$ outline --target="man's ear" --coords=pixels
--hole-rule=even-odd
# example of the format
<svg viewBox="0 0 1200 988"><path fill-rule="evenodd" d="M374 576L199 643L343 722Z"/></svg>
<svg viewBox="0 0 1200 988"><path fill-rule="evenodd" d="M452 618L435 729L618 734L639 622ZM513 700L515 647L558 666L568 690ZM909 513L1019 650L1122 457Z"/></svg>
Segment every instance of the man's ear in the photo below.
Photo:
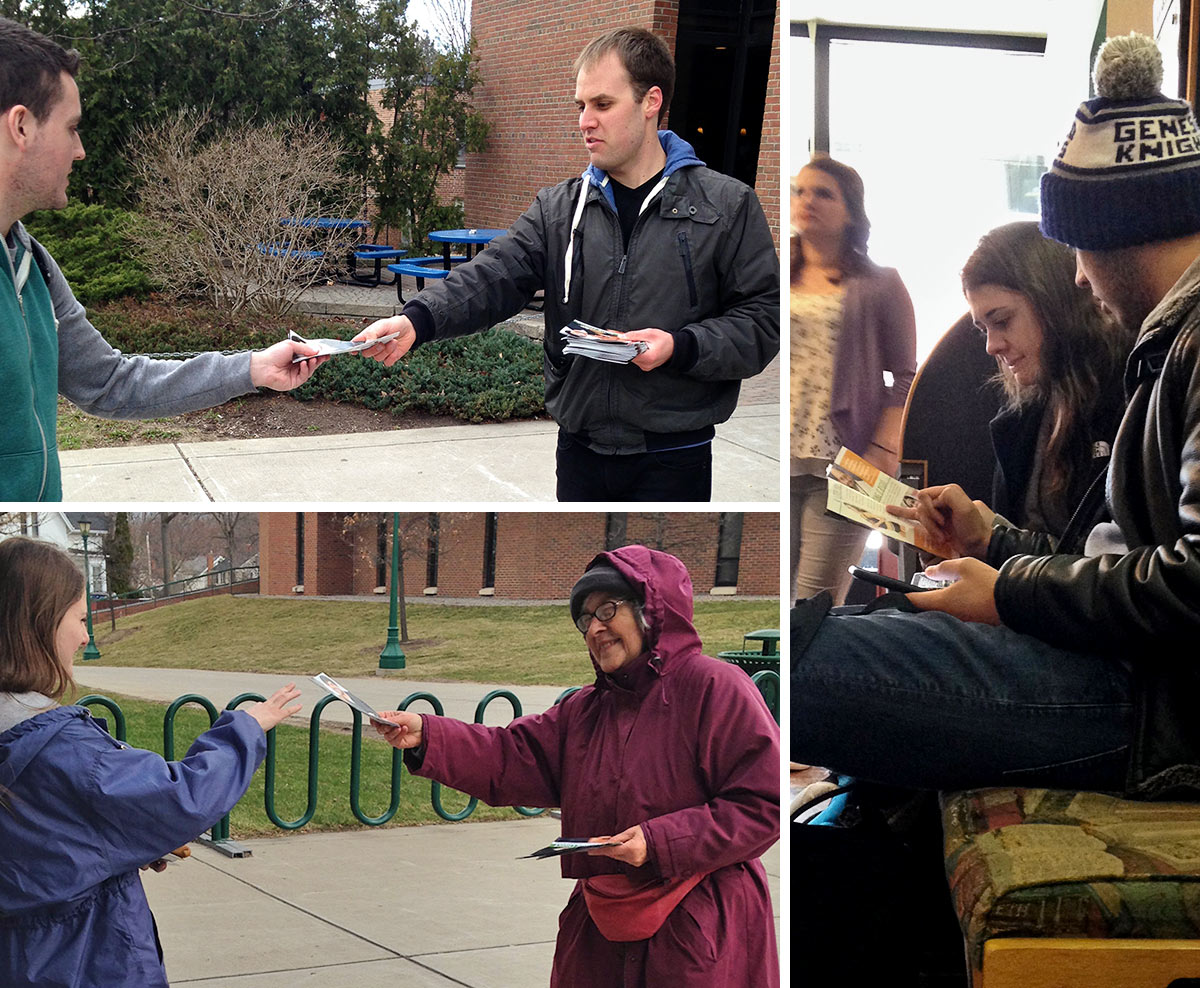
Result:
<svg viewBox="0 0 1200 988"><path fill-rule="evenodd" d="M648 118L652 118L657 122L662 104L663 100L663 95L661 89L656 86L652 86L646 92L643 98L642 103L643 111Z"/></svg>
<svg viewBox="0 0 1200 988"><path fill-rule="evenodd" d="M0 122L0 130L8 140L23 151L29 139L35 119L28 107L23 104L15 104L3 112L3 116Z"/></svg>

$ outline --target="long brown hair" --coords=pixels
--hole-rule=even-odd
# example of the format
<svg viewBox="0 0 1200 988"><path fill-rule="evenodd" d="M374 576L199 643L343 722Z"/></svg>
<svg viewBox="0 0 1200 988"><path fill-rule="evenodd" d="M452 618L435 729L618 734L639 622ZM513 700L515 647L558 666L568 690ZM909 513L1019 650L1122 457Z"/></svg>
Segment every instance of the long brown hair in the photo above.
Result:
<svg viewBox="0 0 1200 988"><path fill-rule="evenodd" d="M16 536L0 543L0 690L12 692L38 692L58 701L74 683L57 655L56 642L58 626L70 607L78 601L84 592L84 577L69 556L52 545Z"/></svg>
<svg viewBox="0 0 1200 988"><path fill-rule="evenodd" d="M997 358L998 376L1006 393L1008 408L1021 408L1042 401L1051 420L1048 444L1043 453L1045 491L1068 516L1073 508L1069 495L1074 479L1090 468L1092 435L1088 435L1089 413L1100 401L1112 398L1104 390L1120 386L1121 375L1136 335L1102 312L1090 290L1075 285L1076 264L1073 249L1042 237L1036 222L1028 221L1003 225L984 235L961 271L963 292L991 285L1018 293L1028 300L1042 329L1041 367L1036 383L1021 388L1003 362Z"/></svg>
<svg viewBox="0 0 1200 988"><path fill-rule="evenodd" d="M839 262L844 274L860 273L869 266L867 247L871 225L865 210L865 189L861 177L854 168L827 156L817 154L803 167L818 170L832 178L838 185L849 216L849 222L843 237L841 255ZM801 235L793 233L791 240L791 277L794 282L804 266Z"/></svg>

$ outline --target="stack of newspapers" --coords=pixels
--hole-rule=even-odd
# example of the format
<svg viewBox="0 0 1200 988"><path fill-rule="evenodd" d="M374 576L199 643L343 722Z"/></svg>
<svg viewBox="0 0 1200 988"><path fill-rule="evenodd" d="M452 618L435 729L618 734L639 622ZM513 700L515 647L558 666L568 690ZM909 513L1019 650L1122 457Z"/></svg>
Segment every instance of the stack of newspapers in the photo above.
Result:
<svg viewBox="0 0 1200 988"><path fill-rule="evenodd" d="M574 320L560 330L560 336L565 340L564 353L583 356L592 359L616 363L627 364L649 347L645 342L629 340L622 333L594 326L578 320Z"/></svg>

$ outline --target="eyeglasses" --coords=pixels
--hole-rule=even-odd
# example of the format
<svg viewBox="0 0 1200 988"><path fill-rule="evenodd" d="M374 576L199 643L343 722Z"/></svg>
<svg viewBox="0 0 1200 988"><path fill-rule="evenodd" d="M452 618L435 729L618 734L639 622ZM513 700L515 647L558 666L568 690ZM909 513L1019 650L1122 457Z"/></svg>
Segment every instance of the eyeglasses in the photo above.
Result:
<svg viewBox="0 0 1200 988"><path fill-rule="evenodd" d="M590 612L585 611L581 613L575 622L577 628L582 634L586 634L594 617L604 623L610 621L615 615L620 605L629 601L612 599L602 602L594 611Z"/></svg>

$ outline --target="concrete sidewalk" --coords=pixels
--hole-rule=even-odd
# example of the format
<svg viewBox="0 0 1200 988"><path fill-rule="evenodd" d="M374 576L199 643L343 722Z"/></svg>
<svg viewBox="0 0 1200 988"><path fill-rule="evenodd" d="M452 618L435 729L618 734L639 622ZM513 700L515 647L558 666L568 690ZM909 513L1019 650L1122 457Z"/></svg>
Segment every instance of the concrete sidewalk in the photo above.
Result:
<svg viewBox="0 0 1200 988"><path fill-rule="evenodd" d="M355 434L143 445L60 451L65 499L77 502L376 502L417 501L554 502L557 425L546 420L476 425L469 424ZM780 366L778 356L760 375L743 382L739 404L730 420L718 426L713 446L713 500L720 502L778 502L780 487ZM335 284L315 286L307 291L300 308L317 315L342 315L369 322L398 312L394 288ZM542 316L524 312L501 327L541 341Z"/></svg>
<svg viewBox="0 0 1200 988"><path fill-rule="evenodd" d="M241 840L252 856L233 860L208 847L192 844L192 858L172 861L165 874L143 873L144 884L158 923L171 984L213 988L287 988L299 984L315 988L356 988L365 983L398 983L419 988L524 988L548 983L558 915L572 886L561 878L557 862L517 859L559 836L558 821L548 816L519 820L508 822L454 824ZM195 691L220 706L242 691L269 693L284 681L283 676L186 670L112 668L80 662L75 675L90 689L164 700ZM341 679L348 688L377 707L393 707L413 690L427 688L442 700L448 714L473 720L475 703L492 688L511 688L527 713L544 710L562 688L421 682L388 678ZM779 933L780 856L777 844L764 857ZM293 721L307 723L313 702L327 694L306 679L299 681L306 709ZM336 701L323 710L322 723L350 723L349 708ZM487 722L501 724L512 718L507 703L490 706Z"/></svg>
<svg viewBox="0 0 1200 988"><path fill-rule="evenodd" d="M551 421L521 421L497 424L461 425L356 434L144 445L60 451L65 499L77 502L273 502L553 502L555 498L555 461L557 426ZM779 404L740 405L730 420L718 427L713 446L713 500L718 502L779 501Z"/></svg>
<svg viewBox="0 0 1200 988"><path fill-rule="evenodd" d="M194 843L192 858L173 862L163 874L143 873L143 882L157 920L171 984L208 988L358 988L365 984L400 984L414 988L526 988L548 984L559 912L572 889L554 861L516 860L560 835L556 819L535 819L280 837L245 841L253 856L234 860ZM779 844L763 855L779 930Z"/></svg>

